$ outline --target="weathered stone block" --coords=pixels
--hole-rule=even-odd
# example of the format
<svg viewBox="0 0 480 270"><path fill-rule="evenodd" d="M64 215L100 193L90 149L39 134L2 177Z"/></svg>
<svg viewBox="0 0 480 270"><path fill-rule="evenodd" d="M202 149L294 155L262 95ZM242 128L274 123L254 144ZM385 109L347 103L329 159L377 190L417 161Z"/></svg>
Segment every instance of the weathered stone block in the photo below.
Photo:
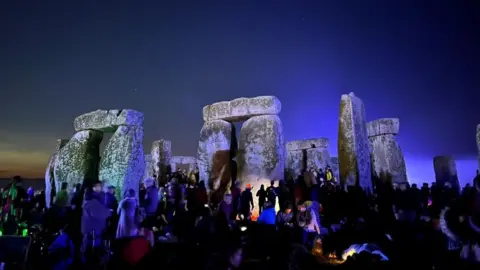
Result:
<svg viewBox="0 0 480 270"><path fill-rule="evenodd" d="M171 146L171 141L161 139L152 143L151 153L152 175L155 175L157 181L167 181L165 179L168 169L167 167L171 164L172 153ZM174 168L169 168L172 169Z"/></svg>
<svg viewBox="0 0 480 270"><path fill-rule="evenodd" d="M104 151L100 164L99 177L105 184L115 186L117 189L116 195L118 199L122 199L127 189L134 189L138 195L140 182L145 172L145 165L143 145L143 128L135 126L120 126L110 139Z"/></svg>
<svg viewBox="0 0 480 270"><path fill-rule="evenodd" d="M179 164L187 165L192 164L196 164L197 162L196 158L195 157L187 156L173 156L171 160L172 163Z"/></svg>
<svg viewBox="0 0 480 270"><path fill-rule="evenodd" d="M243 121L251 117L259 115L275 115L281 112L281 104L277 97L271 96L258 96L260 97L248 98L240 98L229 101L218 102L204 107L203 110L203 118L205 122L214 120Z"/></svg>
<svg viewBox="0 0 480 270"><path fill-rule="evenodd" d="M381 181L385 181L391 179L392 183L402 185L408 183L407 178L405 161L403 153L395 138L395 135L391 134L382 134L384 135L374 136L369 138L372 150L372 166L374 171Z"/></svg>
<svg viewBox="0 0 480 270"><path fill-rule="evenodd" d="M334 175L338 182L339 176L339 162L338 157L331 157L331 161L330 166L332 170Z"/></svg>
<svg viewBox="0 0 480 270"><path fill-rule="evenodd" d="M50 158L48 163L45 175L45 193L46 207L49 208L51 203L51 198L52 190L55 186L54 170L55 164L55 160L59 150L65 146L69 141L69 139L58 139L57 142L56 147L54 152Z"/></svg>
<svg viewBox="0 0 480 270"><path fill-rule="evenodd" d="M457 172L456 163L454 158L450 156L436 156L433 160L434 169L436 180L437 185L444 186L447 182L454 188L459 189L460 187L458 179Z"/></svg>
<svg viewBox="0 0 480 270"><path fill-rule="evenodd" d="M289 151L304 150L312 148L328 148L329 144L329 139L327 138L311 138L313 139L300 140L288 142L286 145L286 150Z"/></svg>
<svg viewBox="0 0 480 270"><path fill-rule="evenodd" d="M331 159L327 148L312 148L306 150L307 158L306 157L307 165L307 169L311 168L317 170L321 169L325 171L326 165L330 166L331 164Z"/></svg>
<svg viewBox="0 0 480 270"><path fill-rule="evenodd" d="M200 132L200 137L199 141L197 162L199 171L200 180L205 182L209 189L213 188L214 176L212 173L212 167L221 168L228 165L230 158L214 158L216 157L225 155L216 154L217 152L221 153L226 152L230 153L233 133L233 127L232 123L222 120L212 120L214 121L205 122Z"/></svg>
<svg viewBox="0 0 480 270"><path fill-rule="evenodd" d="M357 97L352 93L341 96L338 138L338 154L340 170L340 180L341 184L352 185L358 184L365 189L372 192L370 148L365 119L365 109L362 100Z"/></svg>
<svg viewBox="0 0 480 270"><path fill-rule="evenodd" d="M240 134L239 152L237 156L237 160L242 181L255 181L258 179L278 180L283 179L285 166L285 149L283 133L283 125L279 117L275 115L264 115L252 117L243 124Z"/></svg>
<svg viewBox="0 0 480 270"><path fill-rule="evenodd" d="M397 135L399 132L399 119L397 118L381 118L383 119L378 119L367 123L367 129L368 137L377 136L386 134L390 134Z"/></svg>
<svg viewBox="0 0 480 270"><path fill-rule="evenodd" d="M144 156L145 165L144 174L142 178L141 181L142 183L144 180L149 178L153 178L153 171L152 156L149 154L145 155Z"/></svg>
<svg viewBox="0 0 480 270"><path fill-rule="evenodd" d="M287 151L286 164L287 171L288 175L294 179L295 179L306 169L304 160L306 159L305 155L304 150L295 150L291 151Z"/></svg>
<svg viewBox="0 0 480 270"><path fill-rule="evenodd" d="M54 178L56 190L60 190L60 186L62 182L67 182L69 187L72 187L78 183L89 185L93 184L94 181L98 179L98 167L100 159L100 144L103 137L103 133L99 131L89 130L79 131L73 135L69 142L64 145L57 153L54 163Z"/></svg>
<svg viewBox="0 0 480 270"><path fill-rule="evenodd" d="M74 127L76 131L85 130L97 130L105 132L113 132L120 126L142 126L144 121L144 117L143 113L134 110L128 109L118 110L98 110L81 115L75 118L74 123Z"/></svg>

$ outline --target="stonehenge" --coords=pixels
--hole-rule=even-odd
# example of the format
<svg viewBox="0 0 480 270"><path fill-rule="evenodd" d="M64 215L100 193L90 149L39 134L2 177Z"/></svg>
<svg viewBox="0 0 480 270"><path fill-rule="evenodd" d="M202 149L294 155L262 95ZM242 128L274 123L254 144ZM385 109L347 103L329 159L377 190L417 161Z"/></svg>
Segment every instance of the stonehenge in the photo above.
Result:
<svg viewBox="0 0 480 270"><path fill-rule="evenodd" d="M45 175L45 193L46 207L49 208L51 202L53 189L57 189L54 176L55 163L56 157L60 149L62 148L67 144L69 140L67 139L58 139L57 142L56 147L54 152L50 158L48 163Z"/></svg>
<svg viewBox="0 0 480 270"><path fill-rule="evenodd" d="M437 156L433 158L433 163L436 181L437 185L442 186L448 183L453 188L460 189L459 181L458 180L456 163L454 158L450 156Z"/></svg>
<svg viewBox="0 0 480 270"><path fill-rule="evenodd" d="M194 171L197 167L197 161L195 157L189 156L173 156L170 161L170 164L172 172L176 171L176 166L179 165L188 165L188 172Z"/></svg>
<svg viewBox="0 0 480 270"><path fill-rule="evenodd" d="M161 139L153 142L151 149L151 162L150 175L156 179L157 183L167 180L165 178L167 174L172 172L171 164L172 152L172 147L171 141Z"/></svg>
<svg viewBox="0 0 480 270"><path fill-rule="evenodd" d="M311 168L316 170L320 169L324 170L327 165L330 166L332 165L328 148L329 144L328 138L318 138L314 139L308 139L288 142L286 145L287 156L286 161L286 165L287 173L291 178L295 179L302 174L304 170Z"/></svg>
<svg viewBox="0 0 480 270"><path fill-rule="evenodd" d="M367 130L368 136L371 146L371 151L372 167L373 171L382 182L391 181L391 183L402 185L408 183L407 178L405 161L403 153L395 137L399 131L399 118L382 118L367 123Z"/></svg>
<svg viewBox="0 0 480 270"><path fill-rule="evenodd" d="M281 110L281 103L275 96L260 96L252 98L240 98L228 101L214 103L203 108L203 118L205 122L200 132L200 137L198 149L198 164L200 179L207 183L211 193L218 191L223 194L231 184L231 179L236 179L237 175L232 174L237 170L231 167L238 163L238 178L244 188L247 183L253 186L252 192L256 192L261 184L267 184L272 180L279 180L283 178L285 163L285 148L283 134L283 125L278 115ZM238 144L234 125L231 123L245 121L241 129Z"/></svg>
<svg viewBox="0 0 480 270"><path fill-rule="evenodd" d="M356 97L354 93L341 95L338 137L338 151L340 182L342 185L353 186L358 185L367 191L372 192L372 182L370 148L370 143L368 139L365 117L365 108L362 100Z"/></svg>
<svg viewBox="0 0 480 270"><path fill-rule="evenodd" d="M97 180L103 181L105 185L112 185L117 187L117 198L122 198L125 191L131 188L138 192L140 181L145 174L145 164L143 148L143 124L144 118L143 113L125 108L124 110L97 110L79 116L74 119L74 128L76 132L70 140L60 140L48 165L45 178L47 191L51 194L52 184L58 190L62 182L67 182L70 187L78 183L89 186ZM107 144L100 158L100 145L104 133L113 133L112 137ZM48 201L50 196L46 196Z"/></svg>

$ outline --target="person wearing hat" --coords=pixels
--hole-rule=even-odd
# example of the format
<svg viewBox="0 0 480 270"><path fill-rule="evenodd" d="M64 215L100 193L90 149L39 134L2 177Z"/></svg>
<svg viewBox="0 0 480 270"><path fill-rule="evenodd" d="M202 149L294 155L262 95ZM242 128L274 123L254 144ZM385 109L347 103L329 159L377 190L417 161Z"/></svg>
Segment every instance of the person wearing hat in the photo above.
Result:
<svg viewBox="0 0 480 270"><path fill-rule="evenodd" d="M159 194L158 189L154 184L154 182L153 178L146 178L143 183L145 187L146 191L146 193L143 202L143 207L145 210L146 218L146 222L149 226L153 226L156 220L157 206L158 208L159 198Z"/></svg>

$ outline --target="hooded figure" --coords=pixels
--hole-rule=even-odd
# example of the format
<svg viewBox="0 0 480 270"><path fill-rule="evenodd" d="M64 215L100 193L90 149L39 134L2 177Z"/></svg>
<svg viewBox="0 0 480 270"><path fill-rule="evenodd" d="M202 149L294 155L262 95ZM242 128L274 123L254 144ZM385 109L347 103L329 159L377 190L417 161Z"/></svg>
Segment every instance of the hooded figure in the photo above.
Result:
<svg viewBox="0 0 480 270"><path fill-rule="evenodd" d="M125 237L130 237L138 235L138 227L136 221L136 210L138 205L135 192L133 189L129 189L126 193L124 199L120 202L118 207L117 212L119 216L119 220L116 235L117 239Z"/></svg>

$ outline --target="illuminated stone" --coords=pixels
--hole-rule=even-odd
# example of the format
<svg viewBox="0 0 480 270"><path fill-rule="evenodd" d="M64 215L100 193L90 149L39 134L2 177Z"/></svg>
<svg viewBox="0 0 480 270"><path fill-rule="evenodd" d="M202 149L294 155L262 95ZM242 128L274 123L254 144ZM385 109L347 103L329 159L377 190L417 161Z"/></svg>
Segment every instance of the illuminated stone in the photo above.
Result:
<svg viewBox="0 0 480 270"><path fill-rule="evenodd" d="M292 178L295 179L305 170L305 155L304 150L294 150L292 151L287 151L286 161L287 175Z"/></svg>
<svg viewBox="0 0 480 270"><path fill-rule="evenodd" d="M307 169L311 169L318 170L320 169L325 170L325 169L327 165L331 165L331 159L327 148L313 148L305 150L306 151L307 159L306 157L307 165Z"/></svg>
<svg viewBox="0 0 480 270"><path fill-rule="evenodd" d="M123 194L129 189L134 189L138 195L140 182L145 172L145 166L143 144L143 128L134 126L120 126L110 139L104 151L100 164L99 175L99 179L107 185L112 185L116 187L117 191L116 195L118 199L123 198Z"/></svg>
<svg viewBox="0 0 480 270"><path fill-rule="evenodd" d="M142 126L144 121L144 117L143 113L134 110L128 109L118 110L98 110L81 115L75 118L74 123L74 127L76 131L85 130L97 130L105 132L114 132L120 126Z"/></svg>
<svg viewBox="0 0 480 270"><path fill-rule="evenodd" d="M457 170L456 163L454 158L450 156L436 156L433 160L434 169L437 186L438 185L442 187L448 182L453 188L459 189L460 187L457 174Z"/></svg>
<svg viewBox="0 0 480 270"><path fill-rule="evenodd" d="M58 152L55 158L54 171L55 186L56 190L60 190L60 186L62 182L67 182L70 189L77 183L89 185L93 184L94 181L98 179L98 167L100 159L99 150L100 152L100 144L103 137L103 132L92 130L86 130L84 131L78 131Z"/></svg>
<svg viewBox="0 0 480 270"><path fill-rule="evenodd" d="M334 175L335 179L338 181L339 177L339 164L338 157L331 157L331 161L330 166Z"/></svg>
<svg viewBox="0 0 480 270"><path fill-rule="evenodd" d="M367 129L368 137L370 137L389 134L397 135L399 132L399 119L397 118L381 118L383 119L378 119L367 123Z"/></svg>
<svg viewBox="0 0 480 270"><path fill-rule="evenodd" d="M399 133L399 127L400 123L398 118L382 118L367 123L367 129L370 143L371 153L372 167L376 176L383 182L389 182L402 185L408 183L407 178L405 161L403 153L394 136Z"/></svg>
<svg viewBox="0 0 480 270"><path fill-rule="evenodd" d="M362 100L357 97L352 93L342 95L341 99L339 120L338 143L338 154L340 170L340 183L348 185L358 185L372 193L370 145L367 135L367 129L365 119L365 109Z"/></svg>
<svg viewBox="0 0 480 270"><path fill-rule="evenodd" d="M151 161L152 171L152 175L155 175L157 181L166 181L165 177L169 170L171 174L173 168L168 168L171 163L172 152L171 148L171 141L161 139L152 143L151 153L152 163Z"/></svg>
<svg viewBox="0 0 480 270"><path fill-rule="evenodd" d="M279 117L275 115L263 115L253 117L246 121L243 125L240 132L239 148L239 152L237 156L240 176L239 179L252 183L259 179L278 180L283 179L285 166L285 148L283 134L283 125Z"/></svg>
<svg viewBox="0 0 480 270"><path fill-rule="evenodd" d="M200 132L200 138L199 140L197 162L200 180L205 182L208 189L214 189L214 183L218 178L223 167L228 165L231 158L230 154L232 143L232 138L234 135L234 128L232 123L222 120L215 120L211 121L205 122Z"/></svg>
<svg viewBox="0 0 480 270"><path fill-rule="evenodd" d="M218 102L204 107L203 110L203 118L205 122L216 120L239 121L244 121L253 116L266 115L275 115L281 112L281 103L275 96L260 96L259 97L249 98L240 98L229 101Z"/></svg>
<svg viewBox="0 0 480 270"><path fill-rule="evenodd" d="M312 148L328 148L329 144L329 139L327 138L315 138L313 139L299 140L295 141L291 141L286 144L286 150L289 151L304 150Z"/></svg>
<svg viewBox="0 0 480 270"><path fill-rule="evenodd" d="M56 147L54 152L49 160L46 171L45 176L45 191L46 207L49 208L50 206L51 201L51 196L52 188L54 187L55 183L54 170L56 157L58 153L58 151L62 148L68 143L69 139L59 139L58 138Z"/></svg>
<svg viewBox="0 0 480 270"><path fill-rule="evenodd" d="M153 178L154 172L153 174L153 169L152 156L149 154L145 155L144 156L145 165L144 174L142 178L141 181L142 183L144 180L149 178Z"/></svg>

